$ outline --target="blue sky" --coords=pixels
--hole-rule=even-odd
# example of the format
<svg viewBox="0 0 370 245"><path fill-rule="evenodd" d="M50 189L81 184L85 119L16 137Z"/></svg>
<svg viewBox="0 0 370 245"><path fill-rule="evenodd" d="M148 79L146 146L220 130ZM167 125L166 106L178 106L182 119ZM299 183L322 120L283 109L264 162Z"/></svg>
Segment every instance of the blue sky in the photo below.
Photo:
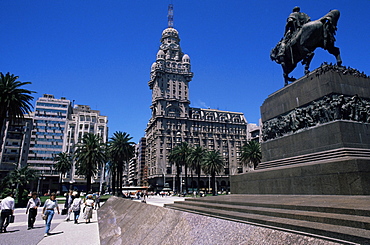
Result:
<svg viewBox="0 0 370 245"><path fill-rule="evenodd" d="M341 11L338 27L336 46L340 48L343 61L343 65L358 69L370 76L370 27L368 18L370 7L370 0L296 1L288 0L274 1L252 0L145 0L138 1L120 0L99 1L95 0L65 0L61 1L39 0L1 0L0 29L2 33L0 44L0 71L4 73L8 72L20 76L19 80L33 82L27 88L36 91L35 99L46 93L54 94L57 98L65 97L79 104L89 105L109 118L110 136L116 131L128 132L136 143L144 135L147 123L150 118L151 92L148 86L151 65L155 60L160 43L161 32L167 27L167 10L169 2L174 4L174 26L180 33L182 51L190 56L194 76L189 88L191 106L240 112L244 113L248 122L257 124L260 117L260 106L268 95L283 87L283 81L281 67L269 58L270 51L282 37L286 19L296 4L315 21L333 8ZM324 62L335 62L335 58L322 49L316 49L316 54L311 64L311 70L318 67ZM292 74L296 77L303 76L303 67L300 64Z"/></svg>

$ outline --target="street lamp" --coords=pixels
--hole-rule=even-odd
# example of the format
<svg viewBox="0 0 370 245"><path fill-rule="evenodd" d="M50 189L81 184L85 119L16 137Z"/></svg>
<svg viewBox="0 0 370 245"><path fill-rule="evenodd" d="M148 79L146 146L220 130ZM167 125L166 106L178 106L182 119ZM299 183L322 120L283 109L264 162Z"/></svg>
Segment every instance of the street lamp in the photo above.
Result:
<svg viewBox="0 0 370 245"><path fill-rule="evenodd" d="M45 177L44 177L42 172L41 176L38 177L37 194L38 193L39 195L40 191L39 190L40 186L40 182L42 179L45 180Z"/></svg>

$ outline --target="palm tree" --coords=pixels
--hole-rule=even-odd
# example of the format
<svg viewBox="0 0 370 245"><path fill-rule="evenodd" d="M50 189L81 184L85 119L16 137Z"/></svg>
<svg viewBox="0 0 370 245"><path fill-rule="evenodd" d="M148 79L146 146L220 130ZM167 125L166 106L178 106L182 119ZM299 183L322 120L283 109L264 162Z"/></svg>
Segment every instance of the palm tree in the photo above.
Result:
<svg viewBox="0 0 370 245"><path fill-rule="evenodd" d="M253 165L251 166L255 169L261 161L262 156L260 143L256 141L248 141L243 145L241 155L241 161L249 167L251 163Z"/></svg>
<svg viewBox="0 0 370 245"><path fill-rule="evenodd" d="M62 152L60 153L54 157L54 161L55 163L54 167L57 172L59 172L60 176L59 177L59 189L61 194L62 192L62 175L63 175L70 171L72 166L72 159L71 155L65 152Z"/></svg>
<svg viewBox="0 0 370 245"><path fill-rule="evenodd" d="M176 185L177 191L180 191L180 179L181 167L184 166L185 172L185 191L188 192L188 185L187 172L189 165L189 157L191 150L191 148L187 142L182 142L181 144L172 149L171 153L170 153L168 158L171 163L175 163L177 171L176 175L177 181Z"/></svg>
<svg viewBox="0 0 370 245"><path fill-rule="evenodd" d="M36 179L37 178L36 173L33 169L28 168L28 166L19 169L17 169L11 172L3 179L1 189L5 189L5 188L9 189L16 190L16 196L18 200L18 204L22 206L26 204L27 200L27 194L28 194L25 190L26 186Z"/></svg>
<svg viewBox="0 0 370 245"><path fill-rule="evenodd" d="M105 144L99 136L92 133L86 133L83 137L81 143L77 144L77 146L74 157L75 157L77 174L81 175L85 175L87 183L86 186L86 190L87 192L91 190L91 178L105 162L106 159Z"/></svg>
<svg viewBox="0 0 370 245"><path fill-rule="evenodd" d="M224 164L222 157L219 152L220 151L208 151L205 156L202 163L202 168L205 173L211 175L211 179L212 193L214 195L216 195L216 174L217 174L223 170Z"/></svg>
<svg viewBox="0 0 370 245"><path fill-rule="evenodd" d="M121 196L122 194L122 190L123 182L122 184L123 174L123 168L128 169L128 163L130 159L134 156L134 145L135 143L130 141L132 138L128 133L119 131L114 133L109 142L109 152L112 163L117 170L117 183L119 190L118 195Z"/></svg>
<svg viewBox="0 0 370 245"><path fill-rule="evenodd" d="M197 176L198 190L199 191L200 184L201 168L201 164L203 160L207 150L204 148L200 146L196 146L195 148L192 148L192 150L189 156L189 160L193 168L196 169Z"/></svg>
<svg viewBox="0 0 370 245"><path fill-rule="evenodd" d="M111 175L112 189L112 194L115 195L116 195L116 185L117 167L114 161L111 160L111 157L108 149L108 157L109 161L108 161L106 166L109 174Z"/></svg>
<svg viewBox="0 0 370 245"><path fill-rule="evenodd" d="M11 123L20 118L24 118L24 114L30 113L32 106L31 102L34 97L29 95L36 92L25 89L20 88L25 85L32 84L29 82L24 82L16 81L19 77L9 73L5 75L0 72L0 150L2 143L2 134L4 125L7 119Z"/></svg>

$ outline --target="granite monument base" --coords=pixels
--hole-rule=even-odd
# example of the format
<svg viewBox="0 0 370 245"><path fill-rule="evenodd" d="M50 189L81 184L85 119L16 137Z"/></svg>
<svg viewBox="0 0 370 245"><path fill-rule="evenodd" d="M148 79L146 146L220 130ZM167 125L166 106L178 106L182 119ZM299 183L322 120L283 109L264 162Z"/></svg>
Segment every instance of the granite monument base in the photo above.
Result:
<svg viewBox="0 0 370 245"><path fill-rule="evenodd" d="M231 193L236 194L287 194L334 195L370 195L370 78L354 69L328 65L324 65L293 83L272 94L266 99L261 107L261 114L263 126L261 149L262 153L262 161L255 171L231 177Z"/></svg>

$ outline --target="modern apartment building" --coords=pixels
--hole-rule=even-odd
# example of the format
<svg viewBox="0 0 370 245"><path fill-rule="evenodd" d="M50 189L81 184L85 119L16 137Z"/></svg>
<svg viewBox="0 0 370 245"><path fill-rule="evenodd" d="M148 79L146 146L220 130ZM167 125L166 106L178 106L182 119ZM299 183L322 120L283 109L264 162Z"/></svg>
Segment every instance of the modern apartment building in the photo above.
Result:
<svg viewBox="0 0 370 245"><path fill-rule="evenodd" d="M187 142L194 147L198 145L210 150L218 150L224 158L225 168L217 178L218 190L229 190L229 174L234 174L244 170L239 160L242 145L248 140L248 125L243 113L190 107L189 94L189 84L193 76L191 69L190 57L181 51L179 33L174 27L170 26L162 32L161 43L156 60L151 67L149 86L152 91L152 115L146 129L146 148L145 159L149 184L154 187L163 187L168 184L173 189L175 179L176 169L169 162L167 157L173 148L182 142ZM196 178L187 185L200 189L207 187L209 183L209 177L203 174L200 183L196 183Z"/></svg>
<svg viewBox="0 0 370 245"><path fill-rule="evenodd" d="M102 116L98 110L92 110L88 105L75 105L73 108L71 101L65 98L57 99L52 94L45 94L36 101L35 111L33 114L33 126L30 145L27 162L30 168L36 170L39 175L38 190L42 193L59 190L59 184L60 174L54 169L55 161L55 156L61 152L74 153L76 144L80 142L84 133L92 133L97 134L102 137L103 142L107 142L108 133L108 129L107 125L108 121L107 116ZM84 176L76 175L76 170L74 162L71 171L62 177L62 181L63 191L67 191L70 188L84 190L86 184L86 180ZM102 169L92 180L94 190L100 188L104 177L104 169Z"/></svg>
<svg viewBox="0 0 370 245"><path fill-rule="evenodd" d="M66 146L64 143L68 122L72 110L71 101L63 97L60 99L56 99L52 94L45 94L36 101L35 110L33 117L34 122L31 137L30 147L27 162L30 168L35 169L40 176L40 185L38 189L43 193L47 193L53 190L58 190L59 174L54 169L54 157L58 154L66 151Z"/></svg>
<svg viewBox="0 0 370 245"><path fill-rule="evenodd" d="M0 154L0 179L4 178L9 172L23 167L27 165L27 156L28 154L32 128L33 124L33 120L29 115L25 115L24 117L17 120L10 124L8 120L6 123L4 128L3 137L3 143L1 147Z"/></svg>

